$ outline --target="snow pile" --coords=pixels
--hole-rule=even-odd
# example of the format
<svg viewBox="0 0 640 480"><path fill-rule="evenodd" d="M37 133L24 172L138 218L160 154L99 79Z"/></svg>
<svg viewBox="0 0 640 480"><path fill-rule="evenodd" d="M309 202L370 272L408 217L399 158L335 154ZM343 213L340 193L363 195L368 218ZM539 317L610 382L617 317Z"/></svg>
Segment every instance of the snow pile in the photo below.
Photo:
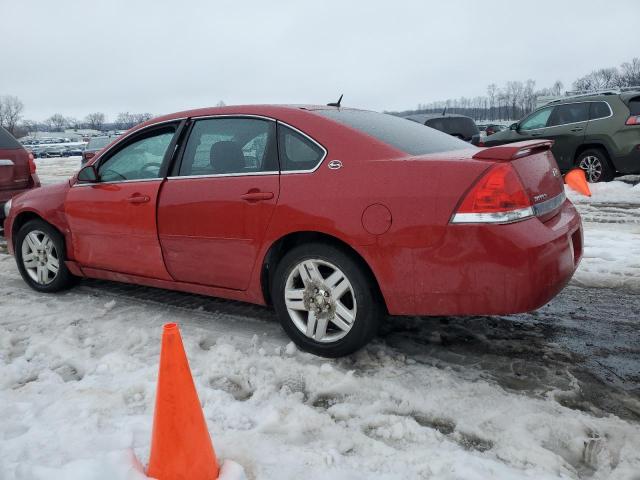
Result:
<svg viewBox="0 0 640 480"><path fill-rule="evenodd" d="M0 399L4 414L0 426L0 478L13 480L68 479L138 480L144 478L134 459L148 460L161 330L162 324L175 320L181 325L184 342L216 451L222 459L232 459L244 466L248 479L337 479L528 479L575 478L589 474L593 478L633 478L640 469L640 426L612 416L600 418L562 406L555 398L572 392L542 392L535 398L507 391L470 370L463 373L430 365L388 346L374 344L354 357L331 362L296 351L275 323L182 310L178 308L91 295L78 290L51 297L30 292L18 276L11 257L0 255Z"/></svg>
<svg viewBox="0 0 640 480"><path fill-rule="evenodd" d="M594 287L624 288L628 290L640 291L640 183L634 185L620 181L614 181L606 183L591 184L592 197L585 197L566 187L567 195L581 213L584 224L584 256L573 280L578 285Z"/></svg>

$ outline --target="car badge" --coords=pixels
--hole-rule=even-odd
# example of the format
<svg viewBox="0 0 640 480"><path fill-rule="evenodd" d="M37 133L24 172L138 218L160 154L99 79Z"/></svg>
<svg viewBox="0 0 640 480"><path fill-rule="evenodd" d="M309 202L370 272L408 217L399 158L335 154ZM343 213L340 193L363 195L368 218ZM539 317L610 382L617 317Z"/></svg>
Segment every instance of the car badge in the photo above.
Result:
<svg viewBox="0 0 640 480"><path fill-rule="evenodd" d="M554 167L552 170L552 173L554 177L560 177L560 173L558 169Z"/></svg>
<svg viewBox="0 0 640 480"><path fill-rule="evenodd" d="M537 195L534 197L534 201L537 202L539 202L547 198L548 195L544 193L543 194Z"/></svg>
<svg viewBox="0 0 640 480"><path fill-rule="evenodd" d="M328 168L334 170L340 169L343 165L341 161L339 160L333 160L328 163Z"/></svg>

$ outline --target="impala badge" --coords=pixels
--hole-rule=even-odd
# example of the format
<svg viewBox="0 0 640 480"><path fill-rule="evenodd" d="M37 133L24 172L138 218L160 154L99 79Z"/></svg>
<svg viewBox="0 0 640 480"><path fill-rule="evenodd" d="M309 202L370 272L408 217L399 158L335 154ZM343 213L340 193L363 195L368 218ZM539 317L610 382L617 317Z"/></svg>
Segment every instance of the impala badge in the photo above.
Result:
<svg viewBox="0 0 640 480"><path fill-rule="evenodd" d="M339 160L333 160L328 163L328 168L334 170L340 169L343 165L341 161Z"/></svg>
<svg viewBox="0 0 640 480"><path fill-rule="evenodd" d="M538 195L534 196L534 200L535 202L539 202L547 198L548 195L543 193L543 194Z"/></svg>
<svg viewBox="0 0 640 480"><path fill-rule="evenodd" d="M560 173L558 169L554 167L552 170L552 173L554 177L560 177Z"/></svg>

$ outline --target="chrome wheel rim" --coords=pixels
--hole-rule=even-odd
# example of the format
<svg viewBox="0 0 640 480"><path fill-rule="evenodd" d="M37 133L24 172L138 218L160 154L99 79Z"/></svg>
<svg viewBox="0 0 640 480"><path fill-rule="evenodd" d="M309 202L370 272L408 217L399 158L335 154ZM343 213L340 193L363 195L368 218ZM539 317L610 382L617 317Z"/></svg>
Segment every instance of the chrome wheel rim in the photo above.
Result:
<svg viewBox="0 0 640 480"><path fill-rule="evenodd" d="M590 182L597 182L601 176L603 168L601 160L596 156L589 155L583 158L579 164L580 168L584 170L589 181Z"/></svg>
<svg viewBox="0 0 640 480"><path fill-rule="evenodd" d="M321 343L329 343L338 341L347 335L353 326L357 313L357 305L354 290L347 276L336 266L329 262L318 259L307 259L296 265L290 272L286 281L284 294L285 304L289 315L296 328L307 337Z"/></svg>
<svg viewBox="0 0 640 480"><path fill-rule="evenodd" d="M25 270L31 279L36 283L40 285L47 285L54 281L58 274L59 268L59 257L58 252L52 239L44 232L37 230L33 230L27 234L23 241L21 246L22 260Z"/></svg>

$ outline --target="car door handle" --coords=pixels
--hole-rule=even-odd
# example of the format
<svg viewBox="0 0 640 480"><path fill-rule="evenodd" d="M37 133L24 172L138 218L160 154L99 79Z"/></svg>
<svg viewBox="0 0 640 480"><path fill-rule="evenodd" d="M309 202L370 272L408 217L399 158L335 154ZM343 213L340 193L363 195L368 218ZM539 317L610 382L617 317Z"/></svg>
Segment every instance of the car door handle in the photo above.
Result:
<svg viewBox="0 0 640 480"><path fill-rule="evenodd" d="M583 130L583 127L579 127L571 129L572 132L578 132Z"/></svg>
<svg viewBox="0 0 640 480"><path fill-rule="evenodd" d="M240 196L242 200L250 202L269 200L273 198L274 196L273 192L250 191Z"/></svg>
<svg viewBox="0 0 640 480"><path fill-rule="evenodd" d="M126 199L128 202L134 204L139 204L146 203L150 201L150 197L145 195L134 195Z"/></svg>

